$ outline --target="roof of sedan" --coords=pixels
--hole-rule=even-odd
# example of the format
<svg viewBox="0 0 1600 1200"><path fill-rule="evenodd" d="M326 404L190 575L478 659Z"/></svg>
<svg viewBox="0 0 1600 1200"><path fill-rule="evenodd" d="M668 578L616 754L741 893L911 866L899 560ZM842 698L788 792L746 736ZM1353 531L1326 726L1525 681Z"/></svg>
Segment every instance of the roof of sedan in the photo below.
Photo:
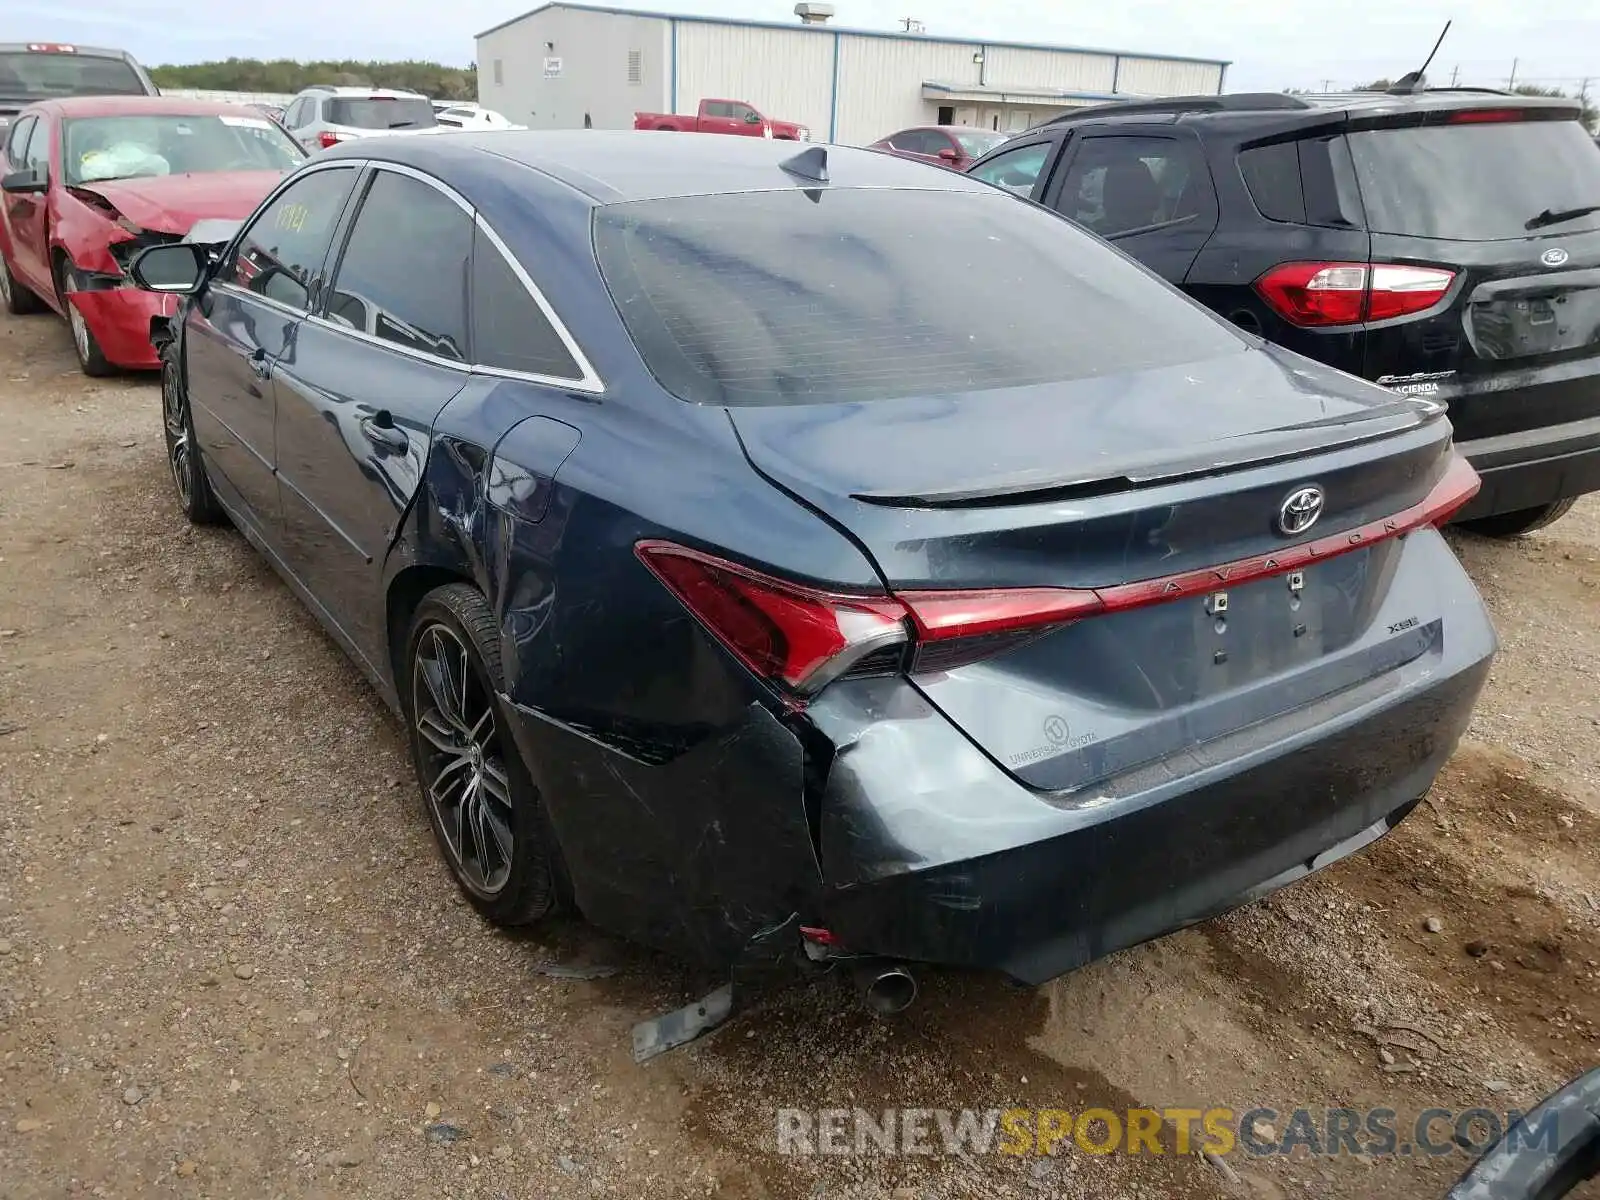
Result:
<svg viewBox="0 0 1600 1200"><path fill-rule="evenodd" d="M466 148L535 169L559 180L600 203L805 186L812 181L782 170L785 161L821 148L826 155L829 181L821 187L848 188L864 187L986 192L989 186L950 171L869 150L821 144L726 135L666 134L655 131L500 131L360 140L345 143L323 156L384 158L425 168Z"/></svg>
<svg viewBox="0 0 1600 1200"><path fill-rule="evenodd" d="M190 116L234 115L239 116L256 116L249 105L179 97L132 95L104 95L98 96L67 97L36 102L39 106L66 118L155 115Z"/></svg>

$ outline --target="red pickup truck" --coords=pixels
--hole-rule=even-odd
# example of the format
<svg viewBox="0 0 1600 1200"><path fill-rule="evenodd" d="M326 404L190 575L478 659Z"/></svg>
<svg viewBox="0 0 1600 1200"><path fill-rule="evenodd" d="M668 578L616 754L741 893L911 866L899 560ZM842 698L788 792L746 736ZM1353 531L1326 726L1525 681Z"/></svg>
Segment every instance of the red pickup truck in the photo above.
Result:
<svg viewBox="0 0 1600 1200"><path fill-rule="evenodd" d="M809 141L811 132L805 126L766 117L751 105L743 101L722 99L703 99L696 115L681 115L669 113L636 112L634 129L686 132L712 133L762 137L771 139Z"/></svg>

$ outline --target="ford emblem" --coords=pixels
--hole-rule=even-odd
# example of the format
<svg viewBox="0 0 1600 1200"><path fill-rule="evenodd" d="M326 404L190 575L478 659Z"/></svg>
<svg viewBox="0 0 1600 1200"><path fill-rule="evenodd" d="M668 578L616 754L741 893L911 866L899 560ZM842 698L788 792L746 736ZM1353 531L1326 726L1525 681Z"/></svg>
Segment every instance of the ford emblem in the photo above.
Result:
<svg viewBox="0 0 1600 1200"><path fill-rule="evenodd" d="M1307 485L1294 490L1283 500L1278 513L1276 523L1279 533L1288 536L1299 535L1309 530L1321 516L1325 502L1324 492L1318 485Z"/></svg>
<svg viewBox="0 0 1600 1200"><path fill-rule="evenodd" d="M1544 265L1551 267L1560 267L1569 261L1569 253L1562 248L1556 247L1547 250L1542 253L1540 260Z"/></svg>

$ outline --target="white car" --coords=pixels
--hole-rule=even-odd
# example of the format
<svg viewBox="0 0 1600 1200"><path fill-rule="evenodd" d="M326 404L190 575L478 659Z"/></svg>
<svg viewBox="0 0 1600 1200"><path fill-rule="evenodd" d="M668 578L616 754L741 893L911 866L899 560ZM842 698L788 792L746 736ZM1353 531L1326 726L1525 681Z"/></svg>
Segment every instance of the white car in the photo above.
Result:
<svg viewBox="0 0 1600 1200"><path fill-rule="evenodd" d="M315 152L354 138L392 134L412 134L438 130L433 104L419 93L382 88L315 85L298 94L285 111L281 122L308 151Z"/></svg>
<svg viewBox="0 0 1600 1200"><path fill-rule="evenodd" d="M526 129L527 126L511 122L503 115L470 102L455 102L433 101L436 122L441 126L474 131L505 129Z"/></svg>

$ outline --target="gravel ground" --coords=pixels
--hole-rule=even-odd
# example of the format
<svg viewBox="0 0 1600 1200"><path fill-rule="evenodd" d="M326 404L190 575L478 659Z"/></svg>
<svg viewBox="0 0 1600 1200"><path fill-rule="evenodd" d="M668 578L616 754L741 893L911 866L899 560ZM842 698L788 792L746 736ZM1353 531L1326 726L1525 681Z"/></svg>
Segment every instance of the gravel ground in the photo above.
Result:
<svg viewBox="0 0 1600 1200"><path fill-rule="evenodd" d="M1027 991L984 977L935 975L903 1020L876 1022L831 984L774 995L715 1036L640 1068L626 1053L631 1022L699 994L714 982L569 922L517 937L488 928L458 899L434 850L394 722L316 624L236 534L187 528L168 493L153 382L81 378L58 320L0 319L0 1196L697 1196L794 1198L1441 1196L1463 1158L1229 1158L1238 1181L1198 1157L1064 1154L1053 1159L778 1156L774 1148L778 1107L1354 1106L1523 1106L1600 1057L1600 691L1600 501L1588 500L1552 529L1515 545L1453 538L1493 609L1505 645L1470 736L1427 804L1373 849L1263 903ZM574 982L542 973L550 964L611 966L610 977Z"/></svg>

